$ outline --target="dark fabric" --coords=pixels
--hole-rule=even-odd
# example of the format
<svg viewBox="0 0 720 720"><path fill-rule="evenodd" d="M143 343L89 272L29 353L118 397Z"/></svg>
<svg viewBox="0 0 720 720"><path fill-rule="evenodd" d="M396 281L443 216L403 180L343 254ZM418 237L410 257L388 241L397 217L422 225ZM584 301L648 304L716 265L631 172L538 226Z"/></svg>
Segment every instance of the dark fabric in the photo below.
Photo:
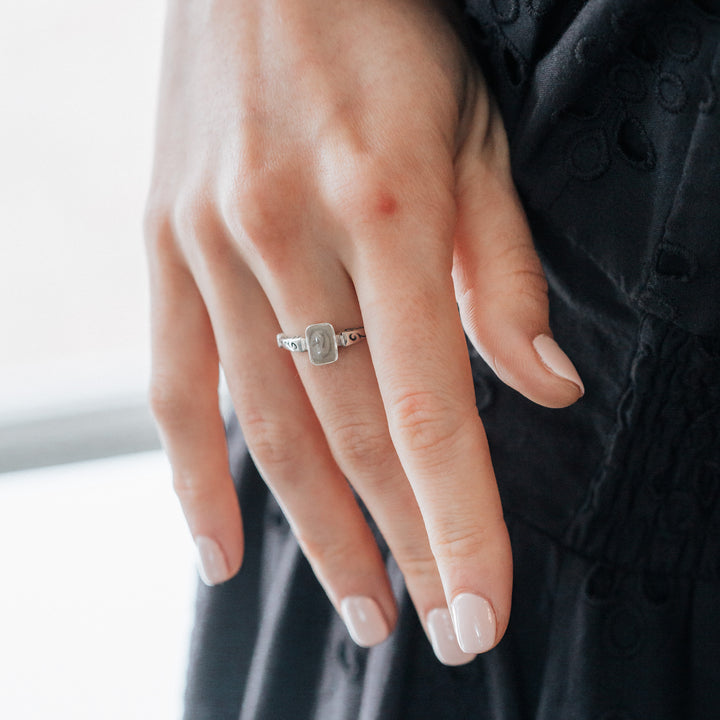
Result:
<svg viewBox="0 0 720 720"><path fill-rule="evenodd" d="M303 558L279 510L246 455L236 421L230 422L228 437L246 525L246 561L240 575L220 588L200 587L187 690L186 720L646 720L716 720L720 715L720 98L720 4L711 0L471 0L462 27L494 87L511 139L514 172L549 280L552 328L586 383L586 396L565 410L542 409L501 384L471 349L478 407L486 427L512 539L515 567L513 612L508 633L497 648L465 667L445 668L435 658L416 617L392 557L387 562L402 612L392 639L369 651L354 646Z"/></svg>

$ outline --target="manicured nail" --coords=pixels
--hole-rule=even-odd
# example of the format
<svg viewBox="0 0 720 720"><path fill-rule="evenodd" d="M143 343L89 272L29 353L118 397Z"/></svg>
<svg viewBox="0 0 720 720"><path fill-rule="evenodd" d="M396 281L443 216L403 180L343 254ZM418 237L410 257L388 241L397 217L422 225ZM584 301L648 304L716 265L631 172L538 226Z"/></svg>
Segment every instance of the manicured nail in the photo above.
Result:
<svg viewBox="0 0 720 720"><path fill-rule="evenodd" d="M217 542L210 538L205 536L199 536L195 538L198 560L198 568L201 578L206 585L212 586L223 582L230 578L231 574L225 555Z"/></svg>
<svg viewBox="0 0 720 720"><path fill-rule="evenodd" d="M429 612L427 618L428 629L432 646L437 658L447 666L456 666L468 663L477 656L473 653L465 653L459 646L449 611L445 608L436 608Z"/></svg>
<svg viewBox="0 0 720 720"><path fill-rule="evenodd" d="M376 602L369 597L359 596L351 596L343 599L341 603L341 615L353 640L362 647L370 647L383 641L389 636L389 628Z"/></svg>
<svg viewBox="0 0 720 720"><path fill-rule="evenodd" d="M553 338L545 334L540 334L533 341L533 345L543 364L554 374L573 383L578 387L582 394L584 394L584 385L577 371L572 363Z"/></svg>
<svg viewBox="0 0 720 720"><path fill-rule="evenodd" d="M452 618L460 648L467 653L484 653L495 645L496 625L495 614L489 602L482 597L469 593L462 593L454 598L451 604Z"/></svg>

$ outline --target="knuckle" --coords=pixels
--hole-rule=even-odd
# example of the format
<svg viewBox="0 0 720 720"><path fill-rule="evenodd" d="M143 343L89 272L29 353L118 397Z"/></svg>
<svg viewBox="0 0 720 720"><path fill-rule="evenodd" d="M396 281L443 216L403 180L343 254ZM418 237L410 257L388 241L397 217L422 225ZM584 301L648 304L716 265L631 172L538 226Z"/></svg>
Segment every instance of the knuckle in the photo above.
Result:
<svg viewBox="0 0 720 720"><path fill-rule="evenodd" d="M181 422L190 409L190 404L183 393L178 391L174 384L166 380L153 379L151 383L148 398L151 411L158 425L166 430L171 430Z"/></svg>
<svg viewBox="0 0 720 720"><path fill-rule="evenodd" d="M436 533L432 541L433 555L438 562L459 563L476 561L482 554L487 545L487 530L479 526L469 527L446 528Z"/></svg>
<svg viewBox="0 0 720 720"><path fill-rule="evenodd" d="M253 173L243 184L225 197L222 204L222 213L227 224L236 235L243 236L253 239L262 238L273 223L279 204L275 185L267 174Z"/></svg>
<svg viewBox="0 0 720 720"><path fill-rule="evenodd" d="M459 434L464 424L464 415L449 403L443 400L436 394L429 391L407 391L398 397L390 407L390 422L402 438L411 452L425 452L433 450L445 450Z"/></svg>
<svg viewBox="0 0 720 720"><path fill-rule="evenodd" d="M548 284L545 275L540 267L517 267L510 271L505 279L505 294L515 298L516 302L525 301L530 301L533 305L547 302Z"/></svg>
<svg viewBox="0 0 720 720"><path fill-rule="evenodd" d="M220 212L224 222L230 233L248 254L259 257L270 270L283 261L288 262L289 242L297 238L303 212L308 206L301 170L283 166L275 168L264 168L246 169L240 182L229 193L225 194L221 202Z"/></svg>
<svg viewBox="0 0 720 720"><path fill-rule="evenodd" d="M521 271L519 270L514 272L513 279L517 286L514 291L515 294L519 294L525 298L531 299L535 302L542 300L546 301L548 289L547 281L544 275L535 271L529 270Z"/></svg>
<svg viewBox="0 0 720 720"><path fill-rule="evenodd" d="M331 203L349 225L384 227L398 220L407 220L418 207L422 207L423 224L440 227L447 224L448 219L454 212L455 203L451 193L445 190L445 186L438 177L437 168L431 173L419 163L415 155L401 151L389 154L393 161L350 148L343 159L337 161L329 193Z"/></svg>
<svg viewBox="0 0 720 720"><path fill-rule="evenodd" d="M145 206L142 225L146 251L151 259L162 258L174 245L174 234L172 229L171 212L164 206L150 199Z"/></svg>
<svg viewBox="0 0 720 720"><path fill-rule="evenodd" d="M304 554L314 567L321 568L323 576L329 579L341 573L346 574L348 568L352 567L358 556L358 549L355 543L348 537L339 536L327 537L322 534L318 535L308 530L297 528L295 534Z"/></svg>
<svg viewBox="0 0 720 720"><path fill-rule="evenodd" d="M191 473L186 472L181 469L174 469L172 481L173 490L180 501L182 506L186 508L202 504L203 500L208 497L210 490L208 486Z"/></svg>
<svg viewBox="0 0 720 720"><path fill-rule="evenodd" d="M329 434L333 439L333 445L337 448L337 452L350 469L355 470L371 468L375 469L387 463L394 455L394 449L388 433L386 427L378 426L363 420L350 420L342 423L332 429Z"/></svg>
<svg viewBox="0 0 720 720"><path fill-rule="evenodd" d="M156 238L163 234L169 223L169 214L167 210L154 196L150 195L146 202L143 214L143 220L142 224L144 235L147 239Z"/></svg>
<svg viewBox="0 0 720 720"><path fill-rule="evenodd" d="M414 549L409 549L405 552L399 551L392 551L406 580L410 584L426 583L428 578L435 578L438 574L437 564L435 558L429 551L421 553Z"/></svg>
<svg viewBox="0 0 720 720"><path fill-rule="evenodd" d="M175 233L181 242L188 257L198 259L202 258L203 263L209 266L222 266L227 263L233 247L228 241L228 237L217 215L217 210L207 193L196 191L186 193L177 199L174 205L172 215L172 223Z"/></svg>
<svg viewBox="0 0 720 720"><path fill-rule="evenodd" d="M543 294L547 294L547 281L540 262L534 247L526 243L511 243L494 258L494 262L499 270L499 281L514 292L519 289L525 288Z"/></svg>
<svg viewBox="0 0 720 720"><path fill-rule="evenodd" d="M200 191L193 189L184 192L175 198L172 208L172 221L173 227L178 235L185 238L198 238L202 233L202 229L209 205L209 201Z"/></svg>
<svg viewBox="0 0 720 720"><path fill-rule="evenodd" d="M258 413L244 413L240 422L245 439L259 467L272 478L277 478L278 474L282 477L286 475L288 471L297 460L301 437L290 425Z"/></svg>
<svg viewBox="0 0 720 720"><path fill-rule="evenodd" d="M355 213L359 211L366 215L378 208L378 201L385 194L386 210L390 210L390 206L397 193L393 191L398 189L390 173L376 160L362 159L354 163L354 172L348 173L343 182L338 185L338 193L337 198L341 204Z"/></svg>

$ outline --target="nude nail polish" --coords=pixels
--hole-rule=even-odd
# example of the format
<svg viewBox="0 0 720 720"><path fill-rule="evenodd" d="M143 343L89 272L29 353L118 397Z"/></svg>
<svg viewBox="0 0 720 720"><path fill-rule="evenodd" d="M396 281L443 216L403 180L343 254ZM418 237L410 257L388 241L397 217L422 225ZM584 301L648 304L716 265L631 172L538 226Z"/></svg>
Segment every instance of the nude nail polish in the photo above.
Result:
<svg viewBox="0 0 720 720"><path fill-rule="evenodd" d="M581 379L574 366L568 357L559 346L553 338L546 334L540 334L533 341L533 345L540 359L547 369L557 376L570 381L578 387L582 394L584 394L584 386Z"/></svg>
<svg viewBox="0 0 720 720"><path fill-rule="evenodd" d="M438 659L444 664L450 666L456 666L465 664L471 661L476 657L475 653L466 653L460 648L449 611L445 608L437 608L430 611L427 616L428 631L433 649Z"/></svg>
<svg viewBox="0 0 720 720"><path fill-rule="evenodd" d="M231 576L230 570L224 553L218 543L214 540L205 536L199 536L195 538L198 561L198 570L201 578L206 585L211 586L224 582Z"/></svg>
<svg viewBox="0 0 720 720"><path fill-rule="evenodd" d="M483 597L469 593L462 593L455 597L451 604L451 614L460 648L467 653L483 653L494 647L496 632L496 621L493 609L489 602Z"/></svg>
<svg viewBox="0 0 720 720"><path fill-rule="evenodd" d="M350 596L343 599L341 603L341 615L353 640L362 647L370 647L383 641L389 636L389 628L377 603L372 598L361 596Z"/></svg>

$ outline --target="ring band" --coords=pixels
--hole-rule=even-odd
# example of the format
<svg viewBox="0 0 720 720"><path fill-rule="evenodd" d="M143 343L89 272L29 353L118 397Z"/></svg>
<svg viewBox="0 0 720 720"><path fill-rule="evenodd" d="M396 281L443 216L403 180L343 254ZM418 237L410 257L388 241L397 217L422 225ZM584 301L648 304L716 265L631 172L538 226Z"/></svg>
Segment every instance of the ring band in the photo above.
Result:
<svg viewBox="0 0 720 720"><path fill-rule="evenodd" d="M338 347L346 347L365 339L364 327L351 328L336 333L331 323L318 323L309 325L306 329L304 336L290 336L280 333L276 336L278 346L294 352L308 352L310 363L314 365L323 365L338 361Z"/></svg>

